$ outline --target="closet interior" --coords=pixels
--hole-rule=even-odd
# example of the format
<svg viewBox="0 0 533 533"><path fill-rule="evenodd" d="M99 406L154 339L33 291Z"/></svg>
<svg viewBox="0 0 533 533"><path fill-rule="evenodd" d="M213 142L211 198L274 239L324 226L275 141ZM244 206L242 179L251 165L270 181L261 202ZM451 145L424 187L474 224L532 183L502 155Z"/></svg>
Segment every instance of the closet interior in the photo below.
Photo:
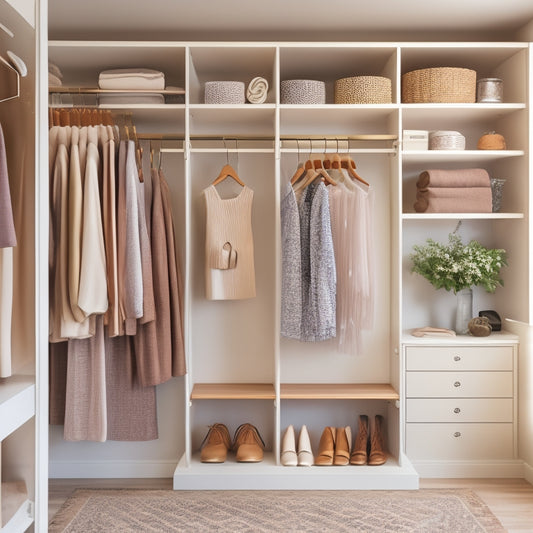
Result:
<svg viewBox="0 0 533 533"><path fill-rule="evenodd" d="M161 146L161 162L171 190L178 255L184 278L184 332L188 374L157 387L160 439L149 442L68 443L62 439L61 429L51 427L50 461L51 477L174 476L174 488L417 488L419 479L406 446L406 346L424 346L408 330L433 323L451 329L455 306L453 294L428 290L427 282L410 273L409 253L429 236L441 241L457 228L464 242L474 237L486 246L506 248L510 263L502 273L505 285L493 295L475 290L474 310L497 309L508 332L475 341L478 345L518 346L521 323L529 323L530 305L522 284L528 276L528 182L527 131L529 122L527 81L528 46L523 44L465 43L426 43L393 45L389 43L222 43L50 41L48 59L63 71L62 87L49 89L51 106L81 106L102 96L96 88L99 73L107 69L144 67L164 72L169 90L160 90L166 103L100 103L102 109L130 114L141 142ZM282 310L282 249L280 208L291 177L306 159L325 161L335 154L353 159L358 173L373 190L374 310L372 329L362 332L357 354L342 353L334 339L308 343L284 337L280 329ZM206 298L206 214L203 193L228 163L253 194L252 218L256 295L252 298L220 301ZM355 435L359 415L383 416L388 459L383 466L287 468L280 464L280 440L286 427L307 425L313 449L316 453L323 428L350 426ZM414 207L417 175L429 168L457 169L485 167L492 177L507 177L502 207L499 213L416 213ZM505 80L505 99L502 103L440 104L410 104L401 102L401 75L414 69L451 64L476 70L478 77L498 77ZM232 434L241 423L253 423L265 441L265 459L257 464L236 463L230 456L222 466L200 462L199 450L210 425L223 422ZM334 104L335 80L359 74L385 77L391 79L391 102L381 104ZM204 104L205 82L220 80L247 82L259 75L270 85L264 104ZM411 150L402 147L403 130L460 130L466 138L466 150ZM286 104L280 99L280 82L289 79L317 79L325 82L326 100L321 104ZM510 419L511 452L489 458L501 474L518 471L516 360L509 394L513 413ZM478 150L475 143L484 132L495 130L506 136L506 150ZM222 199L237 197L243 186L228 178L216 187ZM430 453L422 455L426 472L446 473L446 464ZM452 348L471 343L459 337L448 343ZM466 471L475 458L465 454ZM478 468L477 475L490 475L489 469ZM182 456L174 472L176 455Z"/></svg>

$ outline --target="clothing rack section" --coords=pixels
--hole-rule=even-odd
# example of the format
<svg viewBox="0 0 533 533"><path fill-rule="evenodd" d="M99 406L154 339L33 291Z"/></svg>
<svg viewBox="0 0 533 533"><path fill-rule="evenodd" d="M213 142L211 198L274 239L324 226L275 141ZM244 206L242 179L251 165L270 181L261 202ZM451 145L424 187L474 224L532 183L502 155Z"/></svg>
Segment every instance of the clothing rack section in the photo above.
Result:
<svg viewBox="0 0 533 533"><path fill-rule="evenodd" d="M114 115L114 125L76 126L53 126L50 130L51 227L52 259L50 274L52 290L50 332L50 424L64 425L64 439L72 441L88 440L102 442L106 440L140 441L158 439L155 386L186 373L182 316L182 283L175 238L170 190L160 167L150 164L150 172L142 173L144 155L138 148L135 125L126 123L131 117Z"/></svg>

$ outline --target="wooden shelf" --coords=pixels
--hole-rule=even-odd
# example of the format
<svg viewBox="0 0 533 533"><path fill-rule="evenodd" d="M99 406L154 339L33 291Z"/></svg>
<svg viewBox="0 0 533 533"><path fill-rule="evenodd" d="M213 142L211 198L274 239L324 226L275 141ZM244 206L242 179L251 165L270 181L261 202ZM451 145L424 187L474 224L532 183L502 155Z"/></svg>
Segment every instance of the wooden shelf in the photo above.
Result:
<svg viewBox="0 0 533 533"><path fill-rule="evenodd" d="M175 90L136 89L102 89L94 87L79 87L57 86L50 86L48 90L49 93L74 94L151 94L174 95L185 95L185 89Z"/></svg>
<svg viewBox="0 0 533 533"><path fill-rule="evenodd" d="M320 383L312 384L304 383L306 384L280 384L280 399L366 399L389 400L395 400L399 399L399 393L389 384L324 384Z"/></svg>
<svg viewBox="0 0 533 533"><path fill-rule="evenodd" d="M206 399L254 399L271 400L275 399L275 392L274 385L269 383L198 383L193 386L191 396L191 400Z"/></svg>

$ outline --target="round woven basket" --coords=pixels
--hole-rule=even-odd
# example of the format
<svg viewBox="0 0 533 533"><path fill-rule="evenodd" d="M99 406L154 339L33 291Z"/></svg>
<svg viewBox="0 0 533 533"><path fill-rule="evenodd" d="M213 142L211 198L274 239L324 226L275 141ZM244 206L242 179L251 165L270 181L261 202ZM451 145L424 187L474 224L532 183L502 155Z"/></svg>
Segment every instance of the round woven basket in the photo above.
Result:
<svg viewBox="0 0 533 533"><path fill-rule="evenodd" d="M238 81L209 81L205 83L204 100L206 104L245 104L245 83Z"/></svg>
<svg viewBox="0 0 533 533"><path fill-rule="evenodd" d="M434 131L429 133L429 150L465 150L465 137L460 132L454 131Z"/></svg>
<svg viewBox="0 0 533 533"><path fill-rule="evenodd" d="M282 104L325 104L326 100L326 95L325 84L323 81L298 79L299 80L285 80L281 81L280 90L280 98Z"/></svg>
<svg viewBox="0 0 533 533"><path fill-rule="evenodd" d="M402 75L402 102L407 103L476 103L476 72L470 69L453 67L437 67L416 70L408 72Z"/></svg>
<svg viewBox="0 0 533 533"><path fill-rule="evenodd" d="M355 77L349 77L336 80L335 85L335 104L386 104L392 102L392 84L390 78L375 76L357 76Z"/></svg>

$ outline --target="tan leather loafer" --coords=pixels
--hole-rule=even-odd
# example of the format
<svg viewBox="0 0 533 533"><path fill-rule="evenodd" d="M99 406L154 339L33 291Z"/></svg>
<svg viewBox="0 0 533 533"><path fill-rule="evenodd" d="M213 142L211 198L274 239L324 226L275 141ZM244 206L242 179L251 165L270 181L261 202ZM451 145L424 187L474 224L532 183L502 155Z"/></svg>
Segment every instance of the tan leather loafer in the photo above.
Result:
<svg viewBox="0 0 533 533"><path fill-rule="evenodd" d="M236 458L237 462L259 462L263 460L263 452L265 445L257 429L252 424L244 423L238 427L235 433L234 438L233 448L236 454Z"/></svg>
<svg viewBox="0 0 533 533"><path fill-rule="evenodd" d="M223 424L218 423L211 426L201 446L201 462L208 463L223 463L226 459L228 450L231 448L231 439L227 427Z"/></svg>

